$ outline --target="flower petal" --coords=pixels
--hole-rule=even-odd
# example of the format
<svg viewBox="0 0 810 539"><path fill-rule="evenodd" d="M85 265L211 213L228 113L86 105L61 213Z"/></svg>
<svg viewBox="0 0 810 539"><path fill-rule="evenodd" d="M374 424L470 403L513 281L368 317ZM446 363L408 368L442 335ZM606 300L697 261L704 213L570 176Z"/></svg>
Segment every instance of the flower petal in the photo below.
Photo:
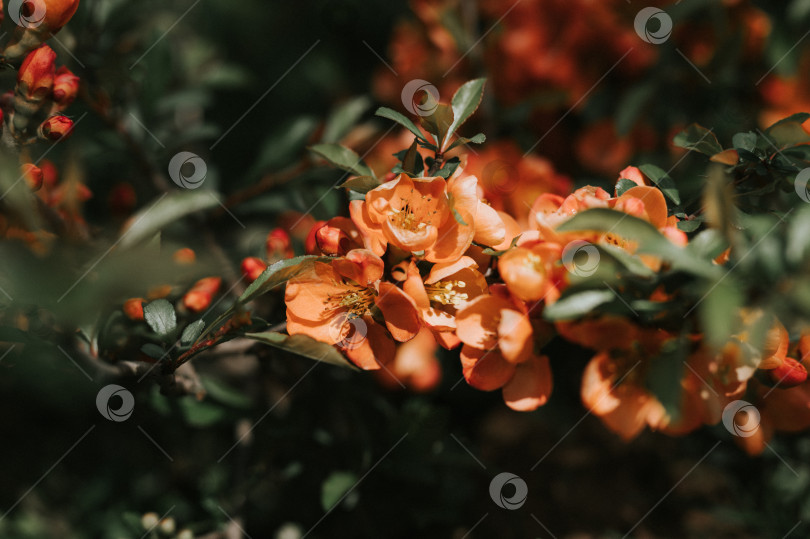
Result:
<svg viewBox="0 0 810 539"><path fill-rule="evenodd" d="M547 402L553 387L551 370L547 356L531 357L528 361L517 366L513 377L503 388L503 399L510 408L517 411L533 411Z"/></svg>
<svg viewBox="0 0 810 539"><path fill-rule="evenodd" d="M402 342L408 341L418 333L421 326L419 314L414 300L393 284L386 282L381 282L379 286L379 295L375 298L375 302L382 312L385 319L386 326L395 340Z"/></svg>
<svg viewBox="0 0 810 539"><path fill-rule="evenodd" d="M464 377L469 385L481 391L490 391L501 388L509 382L515 373L516 366L508 362L496 351L485 351L465 345L462 349L460 354Z"/></svg>

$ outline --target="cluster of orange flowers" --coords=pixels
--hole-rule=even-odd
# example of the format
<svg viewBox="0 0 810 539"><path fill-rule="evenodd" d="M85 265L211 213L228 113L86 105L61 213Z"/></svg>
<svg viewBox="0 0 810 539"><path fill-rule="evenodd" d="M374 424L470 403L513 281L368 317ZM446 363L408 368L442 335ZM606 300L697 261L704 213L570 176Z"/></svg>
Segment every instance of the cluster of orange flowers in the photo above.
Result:
<svg viewBox="0 0 810 539"><path fill-rule="evenodd" d="M757 436L739 438L751 453L760 452L773 430L796 430L810 426L810 388L805 367L790 356L804 357L806 351L788 343L788 334L777 320L760 350L752 348L748 331L732 337L718 353L694 334L681 382L682 394L679 410L667 410L646 384L647 375L666 346L679 335L613 315L550 323L542 318L544 308L555 303L570 284L577 264L571 253L584 244L608 244L638 258L654 272L662 267L661 259L647 254L635 255L636 244L616 234L593 231L560 231L560 226L575 215L591 208L607 208L644 220L656 228L667 241L683 248L689 240L677 226L678 218L669 215L663 194L635 167L627 167L618 175L637 184L617 196L597 187L583 187L566 196L545 192L516 215L499 209L509 207L511 190L501 193L486 188L478 178L459 168L449 179L399 174L366 194L365 199L350 202L350 218L338 217L312 226L308 251L332 257L290 280L286 287L287 331L333 345L358 367L387 373L381 378L424 390L436 386L440 377L433 355L438 345L447 349L459 348L464 379L474 388L486 391L501 389L505 403L514 410L531 411L546 403L553 388L550 361L540 350L555 335L596 352L582 376L582 399L589 409L626 440L636 436L646 427L678 435L703 425L719 423L724 407L750 390L761 396L762 426ZM763 313L749 310L742 314L742 327L751 327ZM667 293L658 289L648 300L667 301ZM519 186L524 190L549 190L549 184ZM779 414L787 406L795 407L788 421ZM770 376L769 384L760 383L758 376Z"/></svg>

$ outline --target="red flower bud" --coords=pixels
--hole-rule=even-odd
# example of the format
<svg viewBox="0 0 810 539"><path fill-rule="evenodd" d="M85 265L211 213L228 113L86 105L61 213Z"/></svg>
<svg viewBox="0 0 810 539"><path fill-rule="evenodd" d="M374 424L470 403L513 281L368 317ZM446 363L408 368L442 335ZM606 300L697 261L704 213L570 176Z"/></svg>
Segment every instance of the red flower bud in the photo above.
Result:
<svg viewBox="0 0 810 539"><path fill-rule="evenodd" d="M44 99L51 93L55 76L55 64L56 54L48 45L42 45L27 55L19 70L17 78L17 93L30 101L40 101Z"/></svg>
<svg viewBox="0 0 810 539"><path fill-rule="evenodd" d="M793 358L786 357L780 366L774 369L767 371L774 383L784 388L789 388L797 386L805 382L808 375L807 371L803 365Z"/></svg>
<svg viewBox="0 0 810 539"><path fill-rule="evenodd" d="M44 186L49 188L54 186L57 184L59 176L58 170L52 161L44 159L39 164L43 174L43 182Z"/></svg>
<svg viewBox="0 0 810 539"><path fill-rule="evenodd" d="M208 277L199 280L183 297L183 304L189 311L196 312L200 312L206 309L210 305L214 295L217 293L221 285L221 277Z"/></svg>
<svg viewBox="0 0 810 539"><path fill-rule="evenodd" d="M306 238L305 243L305 250L307 254L320 254L317 242L317 233L320 228L326 225L326 221L317 221L311 228Z"/></svg>
<svg viewBox="0 0 810 539"><path fill-rule="evenodd" d="M291 245L291 239L288 233L284 230L280 228L275 228L269 232L266 241L267 258L270 260L281 258L292 258L294 255Z"/></svg>
<svg viewBox="0 0 810 539"><path fill-rule="evenodd" d="M125 301L123 305L123 311L130 320L139 321L144 320L143 306L144 298L132 298Z"/></svg>
<svg viewBox="0 0 810 539"><path fill-rule="evenodd" d="M325 225L318 229L315 234L317 246L323 254L330 255L345 255L352 247L350 238L344 231L336 227Z"/></svg>
<svg viewBox="0 0 810 539"><path fill-rule="evenodd" d="M22 165L21 170L23 176L27 184L32 191L37 191L43 186L43 173L40 168L32 164L29 163Z"/></svg>
<svg viewBox="0 0 810 539"><path fill-rule="evenodd" d="M262 260L256 257L250 257L243 259L241 265L241 270L247 281L251 283L257 279L267 267L267 264Z"/></svg>
<svg viewBox="0 0 810 539"><path fill-rule="evenodd" d="M192 249L188 248L182 248L177 250L173 254L173 260L176 264L183 265L189 265L194 263L196 259L196 254Z"/></svg>
<svg viewBox="0 0 810 539"><path fill-rule="evenodd" d="M118 215L127 215L131 213L137 202L137 196L135 191L131 184L127 183L117 183L112 189L109 195L109 204L112 212Z"/></svg>
<svg viewBox="0 0 810 539"><path fill-rule="evenodd" d="M9 6L10 10L15 7L17 11L10 11L10 17L17 26L14 31L2 54L7 62L14 62L21 58L28 52L39 46L56 33L72 18L79 4L79 0L25 0L13 6Z"/></svg>
<svg viewBox="0 0 810 539"><path fill-rule="evenodd" d="M46 139L54 141L64 138L70 135L74 124L74 122L65 116L60 115L56 115L50 117L41 124L39 133L40 137Z"/></svg>
<svg viewBox="0 0 810 539"><path fill-rule="evenodd" d="M79 77L74 74L66 67L62 66L56 72L53 87L53 99L59 106L60 110L62 110L71 104L75 100L79 87Z"/></svg>

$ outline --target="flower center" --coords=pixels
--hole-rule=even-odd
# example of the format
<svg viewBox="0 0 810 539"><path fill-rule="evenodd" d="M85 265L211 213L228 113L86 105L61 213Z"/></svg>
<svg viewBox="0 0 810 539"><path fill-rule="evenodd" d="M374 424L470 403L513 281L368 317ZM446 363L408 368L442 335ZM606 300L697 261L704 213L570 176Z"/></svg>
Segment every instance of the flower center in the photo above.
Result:
<svg viewBox="0 0 810 539"><path fill-rule="evenodd" d="M399 210L393 210L390 216L391 221L396 227L412 231L422 231L428 226L432 225L432 216L437 211L430 211L425 208L430 206L433 199L431 196L422 195L421 200L422 204L415 207L412 203L414 202L413 197L409 198L400 197L401 207Z"/></svg>
<svg viewBox="0 0 810 539"><path fill-rule="evenodd" d="M430 300L445 305L449 305L458 306L469 299L468 294L458 290L466 287L465 281L440 281L430 285L425 285L425 289Z"/></svg>
<svg viewBox="0 0 810 539"><path fill-rule="evenodd" d="M367 313L373 303L375 295L373 289L362 287L351 287L347 286L346 291L341 294L328 295L325 303L326 307L325 311L330 314L334 314L338 311L346 312L350 318L361 317Z"/></svg>

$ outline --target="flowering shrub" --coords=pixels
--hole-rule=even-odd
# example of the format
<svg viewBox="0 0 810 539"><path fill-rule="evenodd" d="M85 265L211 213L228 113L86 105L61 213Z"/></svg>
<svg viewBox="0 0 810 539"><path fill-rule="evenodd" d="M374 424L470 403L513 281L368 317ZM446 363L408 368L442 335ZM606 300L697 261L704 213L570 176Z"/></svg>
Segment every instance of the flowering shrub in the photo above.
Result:
<svg viewBox="0 0 810 539"><path fill-rule="evenodd" d="M0 128L0 374L12 435L0 458L13 463L8 494L1 495L0 536L39 537L70 527L75 536L264 537L343 536L534 536L543 531L699 536L789 535L810 516L806 432L810 425L810 110L806 2L796 0L787 8L744 0L624 2L415 0L372 7L357 1L267 7L248 2L235 23L233 3L28 0L6 3L0 36ZM719 478L692 485L676 502L664 501L704 461ZM72 448L60 457L42 451L55 445ZM734 511L744 514L725 528L719 523ZM77 435L56 445L49 432ZM65 459L66 474L45 479ZM43 498L26 498L42 480ZM31 480L24 470L49 471Z"/></svg>

